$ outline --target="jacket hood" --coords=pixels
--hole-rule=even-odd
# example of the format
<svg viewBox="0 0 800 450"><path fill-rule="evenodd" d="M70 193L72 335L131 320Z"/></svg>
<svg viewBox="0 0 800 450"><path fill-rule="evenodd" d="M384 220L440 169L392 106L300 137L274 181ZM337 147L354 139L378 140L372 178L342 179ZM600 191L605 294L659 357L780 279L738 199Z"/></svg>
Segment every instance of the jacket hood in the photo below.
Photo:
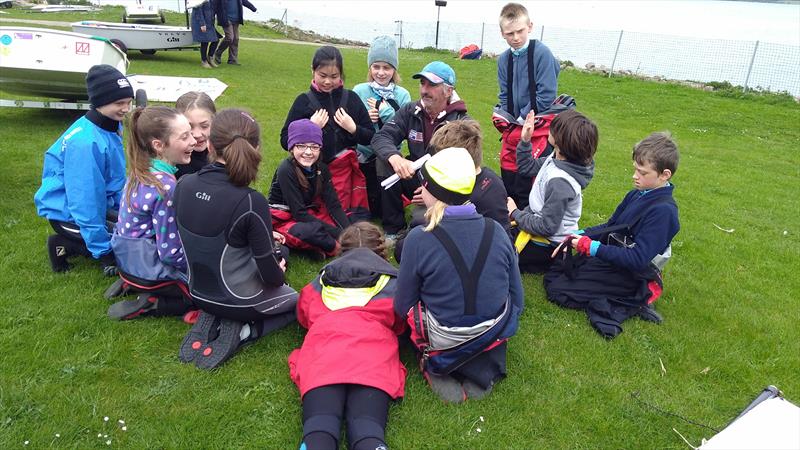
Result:
<svg viewBox="0 0 800 450"><path fill-rule="evenodd" d="M398 271L392 265L369 249L363 248L355 248L346 252L341 256L325 266L322 270L322 282L327 286L351 288L374 286L381 274L397 277Z"/></svg>
<svg viewBox="0 0 800 450"><path fill-rule="evenodd" d="M566 172L576 180L582 189L586 188L593 177L594 171L594 160L588 165L583 165L577 164L563 160L558 160L553 158L555 165Z"/></svg>

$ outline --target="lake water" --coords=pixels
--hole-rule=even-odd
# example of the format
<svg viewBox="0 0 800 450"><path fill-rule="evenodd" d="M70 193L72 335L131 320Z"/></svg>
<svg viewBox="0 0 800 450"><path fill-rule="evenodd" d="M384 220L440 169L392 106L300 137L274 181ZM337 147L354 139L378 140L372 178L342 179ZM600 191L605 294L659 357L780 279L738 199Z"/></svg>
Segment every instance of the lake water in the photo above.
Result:
<svg viewBox="0 0 800 450"><path fill-rule="evenodd" d="M533 36L542 39L560 59L569 60L581 67L588 63L670 78L703 81L729 81L736 85L757 86L772 90L784 90L800 96L800 3L786 4L722 1L525 1L535 26ZM437 8L432 0L416 1L375 0L371 1L251 0L258 8L257 14L245 9L246 20L282 19L285 13L290 25L328 35L366 42L381 34L393 35L406 47L420 48L435 45L437 11L440 15L438 47L456 50L471 43L480 45L486 52L498 53L507 47L500 36L497 18L504 1L449 0L446 7ZM183 0L146 1L167 9L183 11ZM101 0L100 4L133 4L134 0Z"/></svg>

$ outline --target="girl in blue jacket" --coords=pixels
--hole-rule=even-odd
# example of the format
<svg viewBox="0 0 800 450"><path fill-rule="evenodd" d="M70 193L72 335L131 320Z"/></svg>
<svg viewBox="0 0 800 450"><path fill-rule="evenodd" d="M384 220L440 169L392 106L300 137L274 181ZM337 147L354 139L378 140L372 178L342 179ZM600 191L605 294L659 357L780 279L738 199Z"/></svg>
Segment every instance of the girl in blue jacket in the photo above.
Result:
<svg viewBox="0 0 800 450"><path fill-rule="evenodd" d="M407 316L411 330L411 338L421 353L420 368L431 387L444 401L458 403L468 398L479 399L488 394L494 383L506 375L506 341L515 334L523 304L523 294L516 253L502 226L493 220L479 215L469 201L474 185L476 166L464 148L447 148L437 153L417 172L421 179L422 197L427 209L427 225L413 228L406 238L398 278L398 287L394 307L398 315Z"/></svg>
<svg viewBox="0 0 800 450"><path fill-rule="evenodd" d="M217 63L213 59L219 42L220 36L215 26L215 17L218 7L218 0L208 0L197 6L192 8L191 19L191 26L193 41L200 43L201 66L205 68L217 67Z"/></svg>
<svg viewBox="0 0 800 450"><path fill-rule="evenodd" d="M376 132L394 116L395 112L403 105L411 101L409 92L404 88L399 86L400 76L397 70L399 66L398 50L394 39L389 36L378 36L373 40L368 53L368 81L355 86L353 90L361 99L368 112ZM378 174L376 170L376 157L370 145L358 144L357 149L360 168L366 179L370 211L373 217L381 218L380 204L380 189L378 185ZM380 174L385 177L391 174L387 172Z"/></svg>

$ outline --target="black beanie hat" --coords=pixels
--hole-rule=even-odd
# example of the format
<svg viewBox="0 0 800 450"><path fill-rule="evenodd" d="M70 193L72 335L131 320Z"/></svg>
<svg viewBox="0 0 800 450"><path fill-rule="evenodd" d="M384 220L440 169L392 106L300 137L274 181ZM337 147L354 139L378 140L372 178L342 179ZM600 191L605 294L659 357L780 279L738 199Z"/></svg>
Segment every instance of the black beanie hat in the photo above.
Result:
<svg viewBox="0 0 800 450"><path fill-rule="evenodd" d="M90 104L95 108L109 104L121 99L134 97L134 93L129 81L123 74L111 65L104 64L92 66L87 74L86 82L89 99Z"/></svg>

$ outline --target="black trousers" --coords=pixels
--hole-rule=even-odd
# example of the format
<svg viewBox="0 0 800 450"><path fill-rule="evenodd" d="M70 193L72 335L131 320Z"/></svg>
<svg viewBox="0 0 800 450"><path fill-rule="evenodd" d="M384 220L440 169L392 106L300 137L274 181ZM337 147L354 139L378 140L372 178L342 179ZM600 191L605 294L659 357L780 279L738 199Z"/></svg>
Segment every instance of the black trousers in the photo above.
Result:
<svg viewBox="0 0 800 450"><path fill-rule="evenodd" d="M50 225L57 234L67 239L70 245L67 250L69 255L79 255L92 257L91 253L88 249L80 232L80 227L76 224L68 222L64 222L55 220L49 220ZM113 230L118 218L118 211L114 210L108 210L106 216L106 227L110 234Z"/></svg>
<svg viewBox="0 0 800 450"><path fill-rule="evenodd" d="M380 198L382 213L382 223L385 233L390 234L396 234L406 228L405 213L403 205L403 196L410 200L413 196L416 189L420 187L420 180L415 176L407 180L401 179L388 190L380 189ZM379 159L376 162L376 170L379 183L390 176L394 173L390 165L386 162Z"/></svg>
<svg viewBox="0 0 800 450"><path fill-rule="evenodd" d="M385 445L384 439L389 407L390 396L382 390L361 385L349 384L338 384L319 387L308 391L303 398L303 440L308 450L335 450L339 448L338 443L342 418L346 421L348 443L351 450L374 450L380 445Z"/></svg>

